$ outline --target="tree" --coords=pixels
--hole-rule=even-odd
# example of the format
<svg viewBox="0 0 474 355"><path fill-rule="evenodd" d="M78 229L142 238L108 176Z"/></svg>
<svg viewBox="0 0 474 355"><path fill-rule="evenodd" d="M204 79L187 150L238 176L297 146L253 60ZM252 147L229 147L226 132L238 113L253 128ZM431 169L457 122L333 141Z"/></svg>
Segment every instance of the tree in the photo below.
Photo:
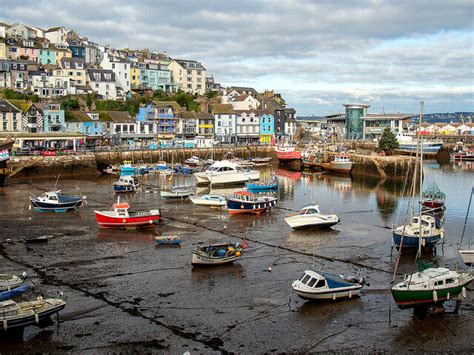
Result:
<svg viewBox="0 0 474 355"><path fill-rule="evenodd" d="M387 155L389 155L393 154L394 150L398 149L399 147L399 143L394 133L393 133L389 127L386 127L383 132L379 140L378 148L378 152L384 151Z"/></svg>
<svg viewBox="0 0 474 355"><path fill-rule="evenodd" d="M86 99L86 104L89 110L92 110L93 98L91 94L87 94Z"/></svg>

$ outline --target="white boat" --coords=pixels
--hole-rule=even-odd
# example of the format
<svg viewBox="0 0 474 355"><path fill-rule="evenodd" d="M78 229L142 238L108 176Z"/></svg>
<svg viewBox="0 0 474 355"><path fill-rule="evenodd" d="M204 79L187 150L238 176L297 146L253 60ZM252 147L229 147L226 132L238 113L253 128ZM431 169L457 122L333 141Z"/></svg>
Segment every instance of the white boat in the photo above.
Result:
<svg viewBox="0 0 474 355"><path fill-rule="evenodd" d="M195 196L191 196L190 199L191 200L193 204L197 205L210 206L218 206L216 207L226 206L226 198L222 196L218 195L207 194L209 195Z"/></svg>
<svg viewBox="0 0 474 355"><path fill-rule="evenodd" d="M405 248L418 248L420 243L422 247L427 247L432 246L442 239L444 236L444 229L442 226L441 221L438 217L425 214L422 214L420 223L420 216L413 216L411 222L407 224L398 226L393 228L393 239L397 249L401 246Z"/></svg>
<svg viewBox="0 0 474 355"><path fill-rule="evenodd" d="M188 197L194 194L195 193L194 188L193 186L175 186L169 191L164 190L160 191L160 196L163 198L183 198Z"/></svg>
<svg viewBox="0 0 474 355"><path fill-rule="evenodd" d="M474 266L474 250L472 247L469 249L459 249L458 251L460 256L465 264L470 266Z"/></svg>
<svg viewBox="0 0 474 355"><path fill-rule="evenodd" d="M235 163L228 160L221 160L223 161L218 161L211 165L206 171L192 174L196 180L197 184L225 185L236 184L242 184L249 181L259 180L260 176L260 172L255 170L250 170L240 167Z"/></svg>
<svg viewBox="0 0 474 355"><path fill-rule="evenodd" d="M309 269L303 272L299 279L294 281L292 284L292 288L297 295L302 298L308 300L335 300L341 298L351 298L359 295L364 283L364 279L348 278L344 278L341 276L317 272Z"/></svg>
<svg viewBox="0 0 474 355"><path fill-rule="evenodd" d="M406 132L399 132L396 136L399 143L399 147L398 151L401 153L410 154L415 154L417 150L419 144L418 139L415 134L411 134ZM424 155L436 155L440 149L443 145L443 141L439 140L431 139L423 139L422 146L422 150Z"/></svg>
<svg viewBox="0 0 474 355"><path fill-rule="evenodd" d="M23 328L29 325L39 324L43 321L48 319L53 315L61 310L66 306L66 302L61 299L43 299L41 296L35 301L17 303L11 300L0 302L0 331L7 332L12 329L17 328Z"/></svg>
<svg viewBox="0 0 474 355"><path fill-rule="evenodd" d="M25 281L28 276L26 272L23 272L18 276L11 274L0 274L0 292L2 291L6 291L10 290L19 286Z"/></svg>
<svg viewBox="0 0 474 355"><path fill-rule="evenodd" d="M335 214L329 215L321 214L318 205L314 205L312 206L307 206L301 209L298 215L296 215L285 218L285 222L293 229L314 228L323 228L330 227L340 222L339 218Z"/></svg>
<svg viewBox="0 0 474 355"><path fill-rule="evenodd" d="M204 161L198 157L197 156L193 156L185 160L185 164L189 165L191 167L196 167L204 165Z"/></svg>
<svg viewBox="0 0 474 355"><path fill-rule="evenodd" d="M119 180L114 182L113 187L115 192L118 193L134 192L138 189L139 185L138 179L134 176L128 175L122 175L124 176L120 176Z"/></svg>

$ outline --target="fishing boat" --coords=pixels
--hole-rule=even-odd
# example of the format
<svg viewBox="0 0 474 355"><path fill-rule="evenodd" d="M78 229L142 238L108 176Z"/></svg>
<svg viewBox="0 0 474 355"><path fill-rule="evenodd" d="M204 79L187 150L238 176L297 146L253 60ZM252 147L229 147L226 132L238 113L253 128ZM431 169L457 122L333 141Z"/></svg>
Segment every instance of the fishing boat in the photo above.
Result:
<svg viewBox="0 0 474 355"><path fill-rule="evenodd" d="M474 149L466 147L463 142L457 142L455 147L453 151L454 152L450 154L450 159L456 161L474 161Z"/></svg>
<svg viewBox="0 0 474 355"><path fill-rule="evenodd" d="M65 212L73 210L77 210L82 204L86 198L85 196L70 196L62 194L60 190L56 190L47 192L46 192L39 196L35 197L30 197L31 203L35 210L39 212Z"/></svg>
<svg viewBox="0 0 474 355"><path fill-rule="evenodd" d="M336 155L332 161L325 163L321 163L319 164L321 168L328 171L343 174L350 174L351 171L353 167L353 163L351 160L350 156L345 154L338 154L340 155Z"/></svg>
<svg viewBox="0 0 474 355"><path fill-rule="evenodd" d="M294 281L292 284L292 288L298 296L306 300L334 300L342 298L351 298L359 295L364 283L363 278L359 278L351 277L347 278L337 275L332 275L325 273L319 273L310 269L303 272L299 279Z"/></svg>
<svg viewBox="0 0 474 355"><path fill-rule="evenodd" d="M247 243L245 240L242 244L238 243L223 243L213 244L197 245L195 249L192 252L192 265L209 266L213 266L225 264L230 263L236 260L240 259L244 251L247 247Z"/></svg>
<svg viewBox="0 0 474 355"><path fill-rule="evenodd" d="M209 206L219 207L226 206L226 198L220 195L210 194L206 195L198 196L190 196L190 201L191 199L192 203L196 205Z"/></svg>
<svg viewBox="0 0 474 355"><path fill-rule="evenodd" d="M186 164L191 167L196 167L204 165L204 161L198 157L197 156L193 156L185 160L185 164Z"/></svg>
<svg viewBox="0 0 474 355"><path fill-rule="evenodd" d="M139 186L139 184L138 180L135 176L127 175L121 175L118 181L114 182L113 186L114 192L118 193L122 193L135 192Z"/></svg>
<svg viewBox="0 0 474 355"><path fill-rule="evenodd" d="M246 189L251 192L253 193L262 192L273 191L278 190L279 185L277 180L275 179L271 179L271 180L255 182L248 182L246 185Z"/></svg>
<svg viewBox="0 0 474 355"><path fill-rule="evenodd" d="M0 301L3 301L22 294L26 292L31 288L30 285L23 285L4 291L0 291Z"/></svg>
<svg viewBox="0 0 474 355"><path fill-rule="evenodd" d="M26 272L22 272L20 275L6 274L0 274L0 291L6 291L10 290L19 286L26 280L28 276Z"/></svg>
<svg viewBox="0 0 474 355"><path fill-rule="evenodd" d="M170 170L170 168L167 164L166 162L162 162L155 164L154 169L154 170L159 172L167 170Z"/></svg>
<svg viewBox="0 0 474 355"><path fill-rule="evenodd" d="M313 205L302 208L299 212L299 214L287 217L285 221L290 227L294 229L317 228L328 228L340 222L339 218L335 214L329 215L322 214L319 209L319 205Z"/></svg>
<svg viewBox="0 0 474 355"><path fill-rule="evenodd" d="M161 217L160 213L158 209L153 209L146 211L129 212L130 205L127 202L121 202L119 198L116 203L112 206L112 210L106 211L94 211L98 225L102 228L117 228L154 227L156 223L158 223Z"/></svg>
<svg viewBox="0 0 474 355"><path fill-rule="evenodd" d="M154 239L157 245L180 245L182 241L181 237L177 236L155 236Z"/></svg>
<svg viewBox="0 0 474 355"><path fill-rule="evenodd" d="M288 143L286 143L275 147L275 151L277 158L278 159L280 163L285 163L290 162L296 160L300 160L302 159L301 152L297 150L295 146Z"/></svg>
<svg viewBox="0 0 474 355"><path fill-rule="evenodd" d="M185 198L190 196L194 194L195 193L194 186L173 186L170 191L168 191L164 190L160 191L160 196L163 198Z"/></svg>
<svg viewBox="0 0 474 355"><path fill-rule="evenodd" d="M428 187L427 189L423 191L422 196L422 205L428 209L434 211L438 210L443 208L445 203L446 194L441 191L436 183L433 181Z"/></svg>
<svg viewBox="0 0 474 355"><path fill-rule="evenodd" d="M465 264L470 266L474 266L474 249L470 243L467 247L463 247L463 242L467 223L471 205L473 194L474 196L474 185L471 189L471 193L465 218L462 234L459 244L458 248L458 252L460 256Z"/></svg>
<svg viewBox="0 0 474 355"><path fill-rule="evenodd" d="M406 132L399 132L396 136L399 143L399 149L395 150L399 153L404 154L415 154L417 151L419 142L417 136L414 134ZM431 139L423 139L422 147L424 156L435 156L443 145L443 141L439 140ZM420 133L419 136L423 136Z"/></svg>
<svg viewBox="0 0 474 355"><path fill-rule="evenodd" d="M43 299L42 297L38 297L35 301L17 303L11 300L0 302L0 332L7 332L12 330L26 327L33 324L37 325L46 320L63 309L66 305L65 301L61 299Z"/></svg>
<svg viewBox="0 0 474 355"><path fill-rule="evenodd" d="M221 161L217 161L209 167L203 172L194 173L193 175L197 184L203 184L207 185L210 184L214 186L219 185L244 184L246 182L260 179L260 171L244 169L233 162L228 160L223 160Z"/></svg>
<svg viewBox="0 0 474 355"><path fill-rule="evenodd" d="M124 161L122 165L120 165L120 170L121 174L134 174L136 170L135 167L132 166L132 161Z"/></svg>
<svg viewBox="0 0 474 355"><path fill-rule="evenodd" d="M249 214L259 214L266 211L270 209L277 204L278 200L276 197L272 196L262 195L258 194L254 194L248 191L238 191L232 195L227 198L227 206L229 214L233 215L246 213Z"/></svg>

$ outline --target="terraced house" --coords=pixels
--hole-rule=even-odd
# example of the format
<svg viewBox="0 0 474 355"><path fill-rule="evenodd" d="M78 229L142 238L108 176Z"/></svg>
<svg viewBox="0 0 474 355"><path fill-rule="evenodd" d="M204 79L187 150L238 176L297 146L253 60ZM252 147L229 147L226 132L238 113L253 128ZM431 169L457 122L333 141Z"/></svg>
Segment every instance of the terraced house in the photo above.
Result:
<svg viewBox="0 0 474 355"><path fill-rule="evenodd" d="M273 143L274 137L274 117L272 113L271 112L262 110L263 111L258 111L260 119L259 129L260 143L269 144Z"/></svg>
<svg viewBox="0 0 474 355"><path fill-rule="evenodd" d="M39 103L35 104L43 113L43 131L47 133L52 132L65 132L66 128L65 121L65 117L64 110L62 110L59 103Z"/></svg>
<svg viewBox="0 0 474 355"><path fill-rule="evenodd" d="M6 100L0 100L0 132L21 132L21 115L22 111L18 108Z"/></svg>
<svg viewBox="0 0 474 355"><path fill-rule="evenodd" d="M216 139L224 143L233 143L237 141L236 117L236 113L234 109L231 104L216 104L211 106L211 111L214 117L215 125L214 127L215 131L214 131Z"/></svg>
<svg viewBox="0 0 474 355"><path fill-rule="evenodd" d="M114 73L117 89L123 91L126 95L130 90L130 67L131 63L126 59L120 58L122 57L113 56L111 52L106 52L101 62L101 67L104 69L110 70Z"/></svg>
<svg viewBox="0 0 474 355"><path fill-rule="evenodd" d="M173 59L169 66L173 78L173 82L181 89L187 93L203 95L205 92L205 86L206 70L201 63L193 60Z"/></svg>
<svg viewBox="0 0 474 355"><path fill-rule="evenodd" d="M8 100L11 104L21 111L21 132L32 133L43 132L44 123L43 112L39 105L26 100L15 100L11 99L13 100Z"/></svg>
<svg viewBox="0 0 474 355"><path fill-rule="evenodd" d="M111 70L90 68L87 71L88 74L87 83L96 94L105 99L116 99L123 96L123 91L118 91L116 87L115 76L114 72Z"/></svg>

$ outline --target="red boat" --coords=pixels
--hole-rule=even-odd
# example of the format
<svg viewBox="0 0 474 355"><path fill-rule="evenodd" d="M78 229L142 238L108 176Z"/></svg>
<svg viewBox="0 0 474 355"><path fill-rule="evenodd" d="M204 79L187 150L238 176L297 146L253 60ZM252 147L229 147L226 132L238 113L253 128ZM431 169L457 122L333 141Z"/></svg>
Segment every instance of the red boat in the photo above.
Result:
<svg viewBox="0 0 474 355"><path fill-rule="evenodd" d="M275 150L277 157L280 162L287 162L295 160L300 160L302 159L301 152L296 150L297 149L293 146L289 145L283 145L275 148Z"/></svg>
<svg viewBox="0 0 474 355"><path fill-rule="evenodd" d="M143 228L150 227L155 227L155 225L160 220L161 216L159 210L157 209L146 211L129 212L129 204L125 202L121 204L119 200L112 206L114 210L108 211L95 211L96 219L97 222L101 228L134 228L139 227Z"/></svg>

